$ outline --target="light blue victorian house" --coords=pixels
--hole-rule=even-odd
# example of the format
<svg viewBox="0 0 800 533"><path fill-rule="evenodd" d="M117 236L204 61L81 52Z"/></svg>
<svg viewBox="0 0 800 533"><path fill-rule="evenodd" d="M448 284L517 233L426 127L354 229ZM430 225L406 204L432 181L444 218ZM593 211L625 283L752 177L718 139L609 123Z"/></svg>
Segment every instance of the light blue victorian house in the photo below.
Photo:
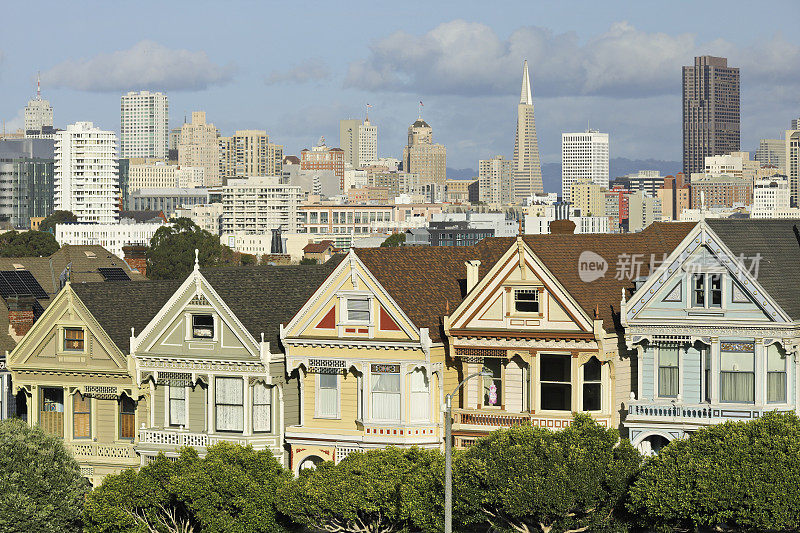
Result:
<svg viewBox="0 0 800 533"><path fill-rule="evenodd" d="M799 379L797 346L800 333L800 220L728 220L702 220L627 301L623 294L621 319L628 348L636 351L636 385L628 403L624 425L633 444L645 453L656 452L672 439L681 438L702 427L731 420L752 420L769 411L796 411L798 404Z"/></svg>

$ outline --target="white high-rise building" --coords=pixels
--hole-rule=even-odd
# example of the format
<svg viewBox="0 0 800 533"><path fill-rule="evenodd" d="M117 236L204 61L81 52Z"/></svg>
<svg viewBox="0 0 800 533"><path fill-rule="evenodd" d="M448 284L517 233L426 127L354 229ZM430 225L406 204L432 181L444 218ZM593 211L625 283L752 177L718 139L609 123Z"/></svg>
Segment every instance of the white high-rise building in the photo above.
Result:
<svg viewBox="0 0 800 533"><path fill-rule="evenodd" d="M491 159L485 160L479 160L479 201L489 204L499 204L503 205L511 203L513 196L513 192L512 161L506 159L501 155L497 155Z"/></svg>
<svg viewBox="0 0 800 533"><path fill-rule="evenodd" d="M204 167L196 167L169 165L161 161L130 165L128 179L128 195L140 189L165 188L196 188L204 186Z"/></svg>
<svg viewBox="0 0 800 533"><path fill-rule="evenodd" d="M513 173L514 199L520 202L536 193L543 193L543 186L537 134L534 116L534 108L527 61L525 59L523 67L523 76L520 101L518 105L518 111L513 161Z"/></svg>
<svg viewBox="0 0 800 533"><path fill-rule="evenodd" d="M244 179L229 179L226 185L222 187L222 201L223 207L221 224L223 233L238 233L255 234L268 233L273 229L279 228L287 232L297 232L300 228L300 216L299 209L303 196L302 187L282 184L280 177L253 177Z"/></svg>
<svg viewBox="0 0 800 533"><path fill-rule="evenodd" d="M373 161L377 160L377 127L370 122L367 116L363 123L359 120L355 119L340 120L340 148L344 151L345 159L344 157L345 164L353 168L360 168Z"/></svg>
<svg viewBox="0 0 800 533"><path fill-rule="evenodd" d="M53 127L53 109L49 101L41 99L40 81L37 76L37 94L35 98L30 100L24 110L25 126L25 131L40 130L45 126L49 127Z"/></svg>
<svg viewBox="0 0 800 533"><path fill-rule="evenodd" d="M751 211L751 218L782 218L781 214L789 211L790 205L790 187L789 180L781 175L768 178L756 179L754 183L753 196L753 203Z"/></svg>
<svg viewBox="0 0 800 533"><path fill-rule="evenodd" d="M54 195L54 209L70 211L77 216L79 222L107 224L117 222L119 213L119 179L117 153L117 141L115 132L102 130L96 127L90 122L78 122L55 134Z"/></svg>
<svg viewBox="0 0 800 533"><path fill-rule="evenodd" d="M121 97L120 140L120 158L157 158L166 159L168 155L170 131L168 121L168 99L166 95L160 92L152 93L148 91L129 92Z"/></svg>
<svg viewBox="0 0 800 533"><path fill-rule="evenodd" d="M578 179L589 178L593 183L602 187L609 188L609 134L590 129L580 133L562 133L562 201L571 201L571 187Z"/></svg>

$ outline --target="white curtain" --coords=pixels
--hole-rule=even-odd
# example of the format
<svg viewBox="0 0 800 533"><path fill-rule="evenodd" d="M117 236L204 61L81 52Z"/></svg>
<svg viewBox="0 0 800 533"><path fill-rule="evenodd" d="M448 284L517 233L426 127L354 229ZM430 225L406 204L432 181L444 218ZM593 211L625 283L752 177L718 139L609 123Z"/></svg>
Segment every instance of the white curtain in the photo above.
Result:
<svg viewBox="0 0 800 533"><path fill-rule="evenodd" d="M215 385L216 407L216 429L219 431L234 431L239 432L243 431L244 408L243 403L243 380L240 378L216 378Z"/></svg>
<svg viewBox="0 0 800 533"><path fill-rule="evenodd" d="M750 352L721 352L720 400L724 402L731 402L752 403L755 399L754 391L755 387L754 354Z"/></svg>
<svg viewBox="0 0 800 533"><path fill-rule="evenodd" d="M781 403L786 401L787 380L786 367L786 360L776 344L772 344L766 348L767 352L767 398L768 402Z"/></svg>
<svg viewBox="0 0 800 533"><path fill-rule="evenodd" d="M372 419L378 420L395 421L399 421L401 409L400 380L400 374L373 374L371 378L372 380Z"/></svg>
<svg viewBox="0 0 800 533"><path fill-rule="evenodd" d="M658 393L659 397L677 397L679 386L679 348L660 347L658 351L659 352Z"/></svg>
<svg viewBox="0 0 800 533"><path fill-rule="evenodd" d="M169 397L169 423L173 426L186 426L186 414L185 410L186 392L185 387L169 385L168 389Z"/></svg>
<svg viewBox="0 0 800 533"><path fill-rule="evenodd" d="M271 431L271 388L262 383L256 383L253 387L253 432L267 432Z"/></svg>
<svg viewBox="0 0 800 533"><path fill-rule="evenodd" d="M329 417L336 417L338 414L338 375L334 374L319 374L319 387L318 410L320 416Z"/></svg>
<svg viewBox="0 0 800 533"><path fill-rule="evenodd" d="M428 421L430 417L429 404L429 385L427 377L423 369L415 369L411 375L411 422Z"/></svg>

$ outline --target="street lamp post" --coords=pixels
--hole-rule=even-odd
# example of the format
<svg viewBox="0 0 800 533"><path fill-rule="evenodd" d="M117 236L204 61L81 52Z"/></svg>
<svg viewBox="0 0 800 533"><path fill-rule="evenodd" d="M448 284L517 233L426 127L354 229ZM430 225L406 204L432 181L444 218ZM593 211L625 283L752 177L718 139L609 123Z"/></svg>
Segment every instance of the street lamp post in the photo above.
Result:
<svg viewBox="0 0 800 533"><path fill-rule="evenodd" d="M483 370L472 374L463 379L453 391L445 396L446 415L445 422L445 518L444 529L445 533L452 533L452 439L451 435L452 427L452 396L470 379L477 376L487 377L491 377L493 373Z"/></svg>

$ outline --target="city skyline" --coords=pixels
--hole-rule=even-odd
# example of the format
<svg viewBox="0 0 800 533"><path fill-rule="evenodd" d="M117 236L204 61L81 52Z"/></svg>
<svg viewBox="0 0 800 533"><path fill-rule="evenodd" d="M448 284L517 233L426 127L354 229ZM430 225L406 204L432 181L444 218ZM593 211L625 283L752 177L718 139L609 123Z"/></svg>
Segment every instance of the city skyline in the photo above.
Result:
<svg viewBox="0 0 800 533"><path fill-rule="evenodd" d="M301 9L310 39L301 39L295 30L254 15L251 20L232 10L226 13L232 24L204 37L178 30L179 14L188 27L214 18L213 7L190 13L169 5L162 19L143 26L135 24L148 10L129 14L133 23L121 28L111 10L99 5L88 22L94 30L92 37L69 33L70 46L54 46L68 28L73 17L57 4L50 4L42 38L22 49L13 45L24 37L13 27L0 39L0 77L5 89L0 114L8 130L20 126L22 108L35 93L36 71L42 72L42 95L54 106L56 127L87 119L106 129L119 130L119 97L130 90L166 91L170 98L170 127L179 126L190 112L202 109L225 136L238 129L263 129L291 155L311 146L322 135L335 140L341 118L363 118L364 104L371 103L370 118L381 130L380 156L400 156L407 125L416 117L418 100L424 100L423 118L437 131L438 141L447 146L449 167L476 169L478 160L501 154L512 157L514 134L507 126L514 121L519 65L529 59L543 164L559 161L561 132L582 130L587 121L615 137L615 158L681 160L680 68L699 54L723 55L742 70L742 149L755 151L761 138L776 138L785 127L786 116L796 115L795 101L800 73L784 66L800 62L800 43L789 22L799 7L789 2L776 4L787 16L773 17L774 10L740 21L736 9L715 9L715 2L702 5L696 17L681 17L681 6L672 6L655 21L646 7L619 10L585 4L583 10L591 22L576 23L561 6L536 5L536 19L522 22L475 5L460 6L457 19L444 7L433 8L421 24L413 4L396 9L391 20L362 10L351 25L360 29L344 42L331 28L315 33L314 28L335 26L342 16L329 8ZM276 52L257 57L243 56L224 41L232 30L247 42L267 32L272 37L260 45ZM481 46L473 62L461 48L466 41ZM270 31L250 32L257 22ZM702 23L714 15L716 24ZM10 15L20 7L8 6Z"/></svg>

